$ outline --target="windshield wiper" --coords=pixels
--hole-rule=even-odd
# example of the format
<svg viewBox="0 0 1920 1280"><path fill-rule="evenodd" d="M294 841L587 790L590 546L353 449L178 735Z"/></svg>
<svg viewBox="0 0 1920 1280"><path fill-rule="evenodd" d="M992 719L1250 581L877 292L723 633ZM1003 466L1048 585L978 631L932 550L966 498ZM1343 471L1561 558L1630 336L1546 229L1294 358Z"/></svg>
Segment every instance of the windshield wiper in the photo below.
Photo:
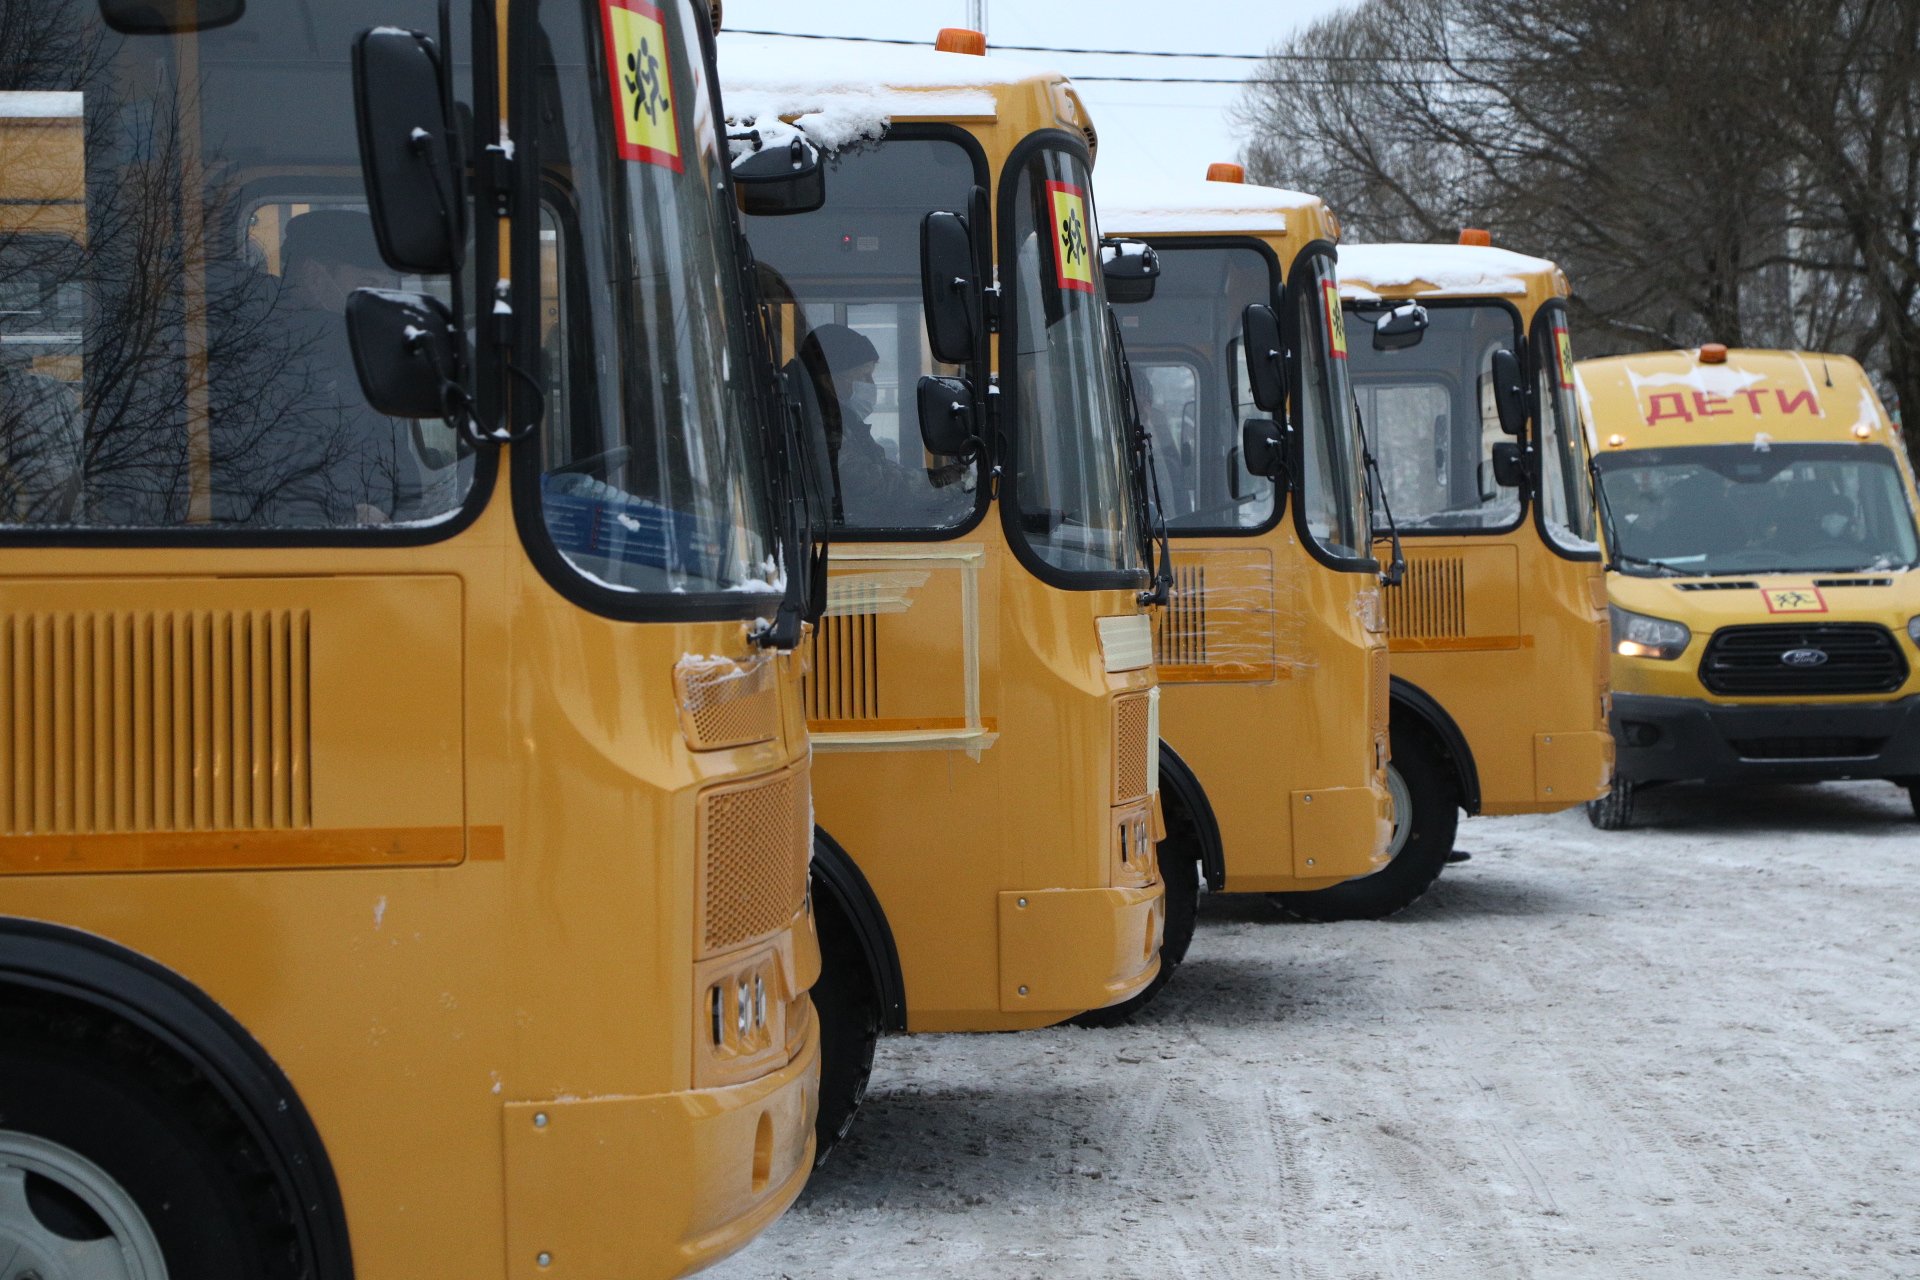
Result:
<svg viewBox="0 0 1920 1280"><path fill-rule="evenodd" d="M1619 564L1627 563L1648 566L1659 576L1682 577L1713 576L1704 572L1692 573L1658 560L1632 555L1622 552L1613 552L1608 568L1618 568Z"/></svg>
<svg viewBox="0 0 1920 1280"><path fill-rule="evenodd" d="M1356 424L1362 443L1363 463L1372 491L1378 492L1382 509L1387 521L1387 531L1391 539L1392 559L1387 569L1380 574L1380 583L1385 586L1399 586L1407 568L1397 524L1393 517L1383 481L1368 442L1363 418L1359 411L1356 398L1353 404ZM1369 518L1369 535L1375 534Z"/></svg>
<svg viewBox="0 0 1920 1280"><path fill-rule="evenodd" d="M1127 427L1131 434L1130 456L1136 481L1147 561L1152 582L1151 589L1137 593L1138 602L1144 606L1165 606L1170 603L1173 578L1169 532L1164 503L1160 492L1151 433L1140 418L1131 370L1116 313L1109 305L1107 312L1110 341L1118 366L1117 373ZM1158 541L1158 566L1155 570L1154 543Z"/></svg>

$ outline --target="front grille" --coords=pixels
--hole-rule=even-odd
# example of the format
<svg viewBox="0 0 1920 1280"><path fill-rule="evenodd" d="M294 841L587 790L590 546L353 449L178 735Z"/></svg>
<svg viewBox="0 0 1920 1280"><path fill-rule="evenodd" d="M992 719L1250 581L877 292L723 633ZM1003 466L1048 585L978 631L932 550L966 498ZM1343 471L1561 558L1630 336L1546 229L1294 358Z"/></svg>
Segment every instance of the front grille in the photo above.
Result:
<svg viewBox="0 0 1920 1280"><path fill-rule="evenodd" d="M1400 586L1384 592L1389 636L1394 639L1425 638L1454 638L1466 636L1465 557L1457 555L1410 555Z"/></svg>
<svg viewBox="0 0 1920 1280"><path fill-rule="evenodd" d="M803 764L777 774L707 791L700 798L698 841L701 855L702 948L704 955L722 951L774 932L787 924L801 908L806 893L811 849L809 774Z"/></svg>
<svg viewBox="0 0 1920 1280"><path fill-rule="evenodd" d="M1876 756L1888 739L1883 737L1840 736L1781 736L1758 738L1732 739L1728 743L1743 759L1762 760L1862 758Z"/></svg>
<svg viewBox="0 0 1920 1280"><path fill-rule="evenodd" d="M1149 737L1150 707L1148 693L1121 695L1113 700L1114 728L1114 804L1124 804L1143 797L1148 793Z"/></svg>
<svg viewBox="0 0 1920 1280"><path fill-rule="evenodd" d="M1815 579L1814 584L1815 588L1887 587L1892 585L1894 579L1886 577L1860 577L1858 578L1837 578Z"/></svg>
<svg viewBox="0 0 1920 1280"><path fill-rule="evenodd" d="M1880 625L1859 623L1769 624L1721 628L1709 641L1700 666L1700 682L1711 692L1725 696L1810 696L1885 693L1898 689L1907 679L1908 665L1889 631ZM1810 649L1826 655L1819 665L1795 666L1782 661L1784 653Z"/></svg>
<svg viewBox="0 0 1920 1280"><path fill-rule="evenodd" d="M774 661L765 657L743 661L687 656L675 665L674 677L683 733L692 750L711 750L773 740L780 732L780 706Z"/></svg>
<svg viewBox="0 0 1920 1280"><path fill-rule="evenodd" d="M1685 592L1759 589L1756 581L1731 581L1690 582L1674 584L1676 590Z"/></svg>

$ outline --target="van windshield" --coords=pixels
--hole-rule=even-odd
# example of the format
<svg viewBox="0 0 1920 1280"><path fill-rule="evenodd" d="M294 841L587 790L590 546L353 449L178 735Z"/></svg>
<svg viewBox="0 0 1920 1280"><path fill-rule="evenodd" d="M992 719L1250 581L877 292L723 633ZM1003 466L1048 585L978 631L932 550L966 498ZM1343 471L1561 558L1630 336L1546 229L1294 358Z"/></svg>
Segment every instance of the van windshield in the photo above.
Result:
<svg viewBox="0 0 1920 1280"><path fill-rule="evenodd" d="M345 333L344 301L361 286L449 293L448 280L405 277L385 266L376 248L361 177L349 63L353 37L374 24L437 31L435 0L342 0L324 5L255 0L238 22L196 33L122 36L104 26L96 0L42 0L8 6L0 37L6 89L0 92L0 527L20 531L370 531L436 524L458 511L472 482L474 456L444 422L398 420L374 412L363 399ZM457 98L470 102L467 5L452 5Z"/></svg>
<svg viewBox="0 0 1920 1280"><path fill-rule="evenodd" d="M1880 570L1913 566L1917 555L1915 524L1898 466L1885 446L1774 442L1763 452L1748 443L1633 450L1598 457L1602 517L1619 569L1640 576L1705 576L1719 574Z"/></svg>

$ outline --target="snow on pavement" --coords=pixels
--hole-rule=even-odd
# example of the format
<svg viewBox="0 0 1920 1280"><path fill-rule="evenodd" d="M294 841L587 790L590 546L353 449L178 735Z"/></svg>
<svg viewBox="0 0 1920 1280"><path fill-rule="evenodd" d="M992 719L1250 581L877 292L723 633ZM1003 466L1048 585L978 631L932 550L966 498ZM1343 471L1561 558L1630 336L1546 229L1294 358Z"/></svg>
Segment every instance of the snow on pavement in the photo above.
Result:
<svg viewBox="0 0 1920 1280"><path fill-rule="evenodd" d="M1671 788L1644 795L1638 829L1607 834L1571 814L1464 821L1458 845L1474 852L1417 905L1386 923L1285 924L1253 896L1208 897L1189 961L1152 1008L1124 1030L901 1037L883 1041L869 1102L848 1140L784 1219L709 1275L730 1280L817 1277L1292 1277L1298 1280L1823 1276L1920 1277L1919 1037L1913 1016L1920 979L1920 829L1903 790L1868 782L1779 788Z"/></svg>

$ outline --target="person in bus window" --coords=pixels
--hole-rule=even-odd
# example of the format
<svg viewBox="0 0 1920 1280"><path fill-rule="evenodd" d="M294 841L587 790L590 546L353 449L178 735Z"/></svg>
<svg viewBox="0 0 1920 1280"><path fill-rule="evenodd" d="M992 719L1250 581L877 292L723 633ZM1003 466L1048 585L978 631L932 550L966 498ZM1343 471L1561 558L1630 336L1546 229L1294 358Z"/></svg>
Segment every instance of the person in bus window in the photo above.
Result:
<svg viewBox="0 0 1920 1280"><path fill-rule="evenodd" d="M801 344L800 363L810 376L818 406L819 446L824 446L822 473L836 512L836 522L847 526L884 528L913 524L922 519L925 488L906 467L890 458L884 445L874 437L870 419L879 401L874 375L880 354L871 341L845 324L829 323L816 326ZM949 486L966 470L962 464L950 463L923 469L928 483L937 488Z"/></svg>

